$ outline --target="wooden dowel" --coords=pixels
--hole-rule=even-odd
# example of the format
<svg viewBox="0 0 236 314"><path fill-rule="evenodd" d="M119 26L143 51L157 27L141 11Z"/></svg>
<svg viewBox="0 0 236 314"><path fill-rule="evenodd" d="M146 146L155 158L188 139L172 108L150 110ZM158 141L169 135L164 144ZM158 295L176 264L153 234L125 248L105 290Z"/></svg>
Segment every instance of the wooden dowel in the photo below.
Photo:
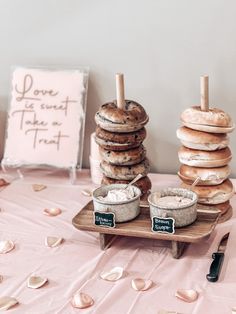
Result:
<svg viewBox="0 0 236 314"><path fill-rule="evenodd" d="M207 76L201 76L200 79L200 83L201 101L201 110L204 111L208 111L209 109L209 90L208 92L209 84L209 77Z"/></svg>
<svg viewBox="0 0 236 314"><path fill-rule="evenodd" d="M117 107L121 109L125 109L125 102L124 85L124 75L120 73L117 73L116 76L116 89L117 103Z"/></svg>

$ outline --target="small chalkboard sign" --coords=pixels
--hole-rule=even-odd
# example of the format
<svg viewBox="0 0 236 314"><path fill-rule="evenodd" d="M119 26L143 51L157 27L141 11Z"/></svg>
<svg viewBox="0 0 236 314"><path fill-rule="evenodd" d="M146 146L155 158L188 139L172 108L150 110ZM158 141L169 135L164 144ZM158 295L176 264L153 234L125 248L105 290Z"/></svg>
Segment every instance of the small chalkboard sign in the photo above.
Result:
<svg viewBox="0 0 236 314"><path fill-rule="evenodd" d="M94 221L95 225L103 227L114 228L115 226L115 214L111 212L96 212L95 210L94 215Z"/></svg>
<svg viewBox="0 0 236 314"><path fill-rule="evenodd" d="M175 233L175 229L174 227L175 223L175 219L171 218L166 218L154 216L153 218L152 216L152 231L154 232L167 233L171 233L171 234Z"/></svg>

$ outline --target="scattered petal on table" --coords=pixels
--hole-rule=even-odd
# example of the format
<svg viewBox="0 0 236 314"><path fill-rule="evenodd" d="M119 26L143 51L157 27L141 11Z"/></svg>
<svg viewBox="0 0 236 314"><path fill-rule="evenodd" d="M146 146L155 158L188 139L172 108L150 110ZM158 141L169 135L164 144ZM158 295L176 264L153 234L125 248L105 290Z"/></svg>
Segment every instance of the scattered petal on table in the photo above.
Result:
<svg viewBox="0 0 236 314"><path fill-rule="evenodd" d="M62 210L61 212L61 209L57 208L49 208L47 209L48 208L44 209L44 214L50 216L56 216L60 214L61 214Z"/></svg>
<svg viewBox="0 0 236 314"><path fill-rule="evenodd" d="M14 245L13 241L9 240L3 240L1 241L0 242L0 254L4 254L8 252L9 252L14 249L15 245Z"/></svg>
<svg viewBox="0 0 236 314"><path fill-rule="evenodd" d="M179 289L181 290L177 290L175 294L176 297L186 302L190 303L196 301L198 297L198 292L192 289L188 289L184 290L185 289Z"/></svg>
<svg viewBox="0 0 236 314"><path fill-rule="evenodd" d="M145 291L149 289L152 285L152 280L147 280L140 278L136 278L132 280L131 284L133 289L137 291Z"/></svg>
<svg viewBox="0 0 236 314"><path fill-rule="evenodd" d="M85 196L91 197L92 196L92 192L90 190L86 189L82 190L81 193Z"/></svg>
<svg viewBox="0 0 236 314"><path fill-rule="evenodd" d="M48 280L47 278L43 278L38 276L32 276L28 278L27 284L28 288L37 289L43 286Z"/></svg>
<svg viewBox="0 0 236 314"><path fill-rule="evenodd" d="M10 184L10 183L5 180L6 179L0 178L0 187L6 186Z"/></svg>
<svg viewBox="0 0 236 314"><path fill-rule="evenodd" d="M174 311L160 310L159 309L158 314L181 314L179 313Z"/></svg>
<svg viewBox="0 0 236 314"><path fill-rule="evenodd" d="M33 184L32 187L35 192L38 192L43 190L47 188L47 186L42 184Z"/></svg>
<svg viewBox="0 0 236 314"><path fill-rule="evenodd" d="M71 303L73 307L82 309L85 308L92 306L94 304L94 300L88 295L84 293L80 292L77 292L77 293L73 295L71 302Z"/></svg>
<svg viewBox="0 0 236 314"><path fill-rule="evenodd" d="M0 297L0 310L7 310L17 304L18 302L15 298L6 296L2 296L4 297Z"/></svg>
<svg viewBox="0 0 236 314"><path fill-rule="evenodd" d="M59 246L62 243L63 239L63 238L54 237L50 236L49 236L45 238L45 245L52 248L55 247Z"/></svg>
<svg viewBox="0 0 236 314"><path fill-rule="evenodd" d="M111 269L112 270L102 272L100 275L101 278L108 281L116 281L120 279L122 277L124 270L122 267L115 267Z"/></svg>

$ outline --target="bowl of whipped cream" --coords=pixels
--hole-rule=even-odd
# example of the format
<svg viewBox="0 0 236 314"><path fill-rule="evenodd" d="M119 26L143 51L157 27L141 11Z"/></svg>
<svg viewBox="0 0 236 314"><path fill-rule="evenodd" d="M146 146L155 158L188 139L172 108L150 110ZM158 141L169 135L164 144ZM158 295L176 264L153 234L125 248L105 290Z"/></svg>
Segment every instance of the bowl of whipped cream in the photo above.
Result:
<svg viewBox="0 0 236 314"><path fill-rule="evenodd" d="M120 222L125 222L131 220L135 218L139 215L140 211L140 199L141 193L140 189L135 186L131 185L128 188L126 184L111 184L109 185L102 186L93 191L93 197L94 211L103 212L111 212L115 214L115 222L119 223Z"/></svg>
<svg viewBox="0 0 236 314"><path fill-rule="evenodd" d="M148 200L150 208L150 212L151 220L155 215L155 217L166 218L175 218L175 227L181 227L186 226L192 224L196 220L197 216L197 202L198 198L196 193L188 189L180 188L167 188L160 191L153 192L149 195Z"/></svg>

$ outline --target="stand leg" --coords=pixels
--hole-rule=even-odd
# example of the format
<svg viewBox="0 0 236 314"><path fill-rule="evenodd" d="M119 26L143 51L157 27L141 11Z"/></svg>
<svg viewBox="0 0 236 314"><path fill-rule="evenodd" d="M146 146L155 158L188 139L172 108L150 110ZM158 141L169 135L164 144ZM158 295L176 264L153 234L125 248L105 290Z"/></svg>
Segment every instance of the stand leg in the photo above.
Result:
<svg viewBox="0 0 236 314"><path fill-rule="evenodd" d="M178 259L182 254L185 248L186 244L186 243L183 242L171 241L172 245L172 254L173 258L174 258Z"/></svg>
<svg viewBox="0 0 236 314"><path fill-rule="evenodd" d="M76 181L76 167L71 167L69 170L70 181L72 185L74 185Z"/></svg>
<svg viewBox="0 0 236 314"><path fill-rule="evenodd" d="M24 177L24 176L19 168L18 170L17 168L17 173L20 179L23 179Z"/></svg>
<svg viewBox="0 0 236 314"><path fill-rule="evenodd" d="M114 240L115 240L116 236L108 234L103 234L101 233L99 234L100 238L100 247L102 250L106 250L111 244Z"/></svg>

